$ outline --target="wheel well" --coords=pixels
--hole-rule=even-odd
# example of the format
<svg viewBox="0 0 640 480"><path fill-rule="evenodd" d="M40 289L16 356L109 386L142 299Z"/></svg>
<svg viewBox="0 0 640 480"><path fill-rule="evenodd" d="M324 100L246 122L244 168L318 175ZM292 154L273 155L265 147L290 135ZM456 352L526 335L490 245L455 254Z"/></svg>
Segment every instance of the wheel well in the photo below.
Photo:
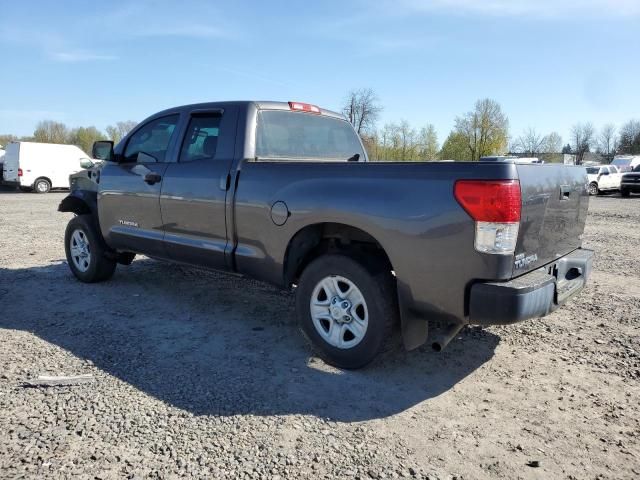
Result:
<svg viewBox="0 0 640 480"><path fill-rule="evenodd" d="M90 207L86 202L81 199L74 196L68 196L63 199L59 206L58 210L62 212L72 212L78 215L85 214L89 214L93 213Z"/></svg>
<svg viewBox="0 0 640 480"><path fill-rule="evenodd" d="M48 177L44 176L39 176L41 177L38 177L34 180L33 185L34 185L34 187L38 180L44 179L45 180L49 183L50 187L52 184L52 182Z"/></svg>
<svg viewBox="0 0 640 480"><path fill-rule="evenodd" d="M295 234L290 241L285 255L284 268L284 283L287 287L296 282L304 269L312 260L325 253L334 253L345 252L355 257L366 258L366 267L374 269L388 269L390 272L393 268L388 256L382 246L373 236L362 230L348 225L336 223L321 223L307 226Z"/></svg>

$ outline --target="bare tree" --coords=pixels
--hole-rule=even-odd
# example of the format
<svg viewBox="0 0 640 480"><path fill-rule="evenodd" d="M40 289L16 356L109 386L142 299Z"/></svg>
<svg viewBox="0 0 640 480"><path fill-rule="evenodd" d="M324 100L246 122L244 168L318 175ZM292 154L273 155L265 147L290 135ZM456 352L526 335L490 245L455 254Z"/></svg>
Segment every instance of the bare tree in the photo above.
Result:
<svg viewBox="0 0 640 480"><path fill-rule="evenodd" d="M369 88L364 88L353 90L348 94L343 111L344 114L359 134L373 130L382 108L379 103L379 99L373 90Z"/></svg>
<svg viewBox="0 0 640 480"><path fill-rule="evenodd" d="M66 125L60 122L49 120L45 120L38 123L33 136L35 142L64 144L68 142L69 138L69 131Z"/></svg>
<svg viewBox="0 0 640 480"><path fill-rule="evenodd" d="M625 154L636 154L640 153L640 121L636 120L631 120L626 123L620 128L618 146L619 152Z"/></svg>
<svg viewBox="0 0 640 480"><path fill-rule="evenodd" d="M598 138L598 145L602 153L607 156L615 152L615 146L616 130L614 125L610 123L603 125Z"/></svg>
<svg viewBox="0 0 640 480"><path fill-rule="evenodd" d="M508 119L501 109L499 103L494 100L487 98L476 102L474 111L469 112L462 117L457 117L455 123L455 129L456 133L463 135L467 140L468 147L470 152L471 160L477 161L483 156L498 153L502 153L507 147L508 131Z"/></svg>
<svg viewBox="0 0 640 480"><path fill-rule="evenodd" d="M574 125L571 130L571 134L573 143L572 147L576 156L576 164L582 165L585 154L589 152L594 143L594 139L595 131L593 125L588 122L583 124L579 123Z"/></svg>
<svg viewBox="0 0 640 480"><path fill-rule="evenodd" d="M130 121L124 121L118 122L114 125L110 125L106 127L106 131L107 135L114 143L118 143L123 137L137 125L137 122L128 120Z"/></svg>
<svg viewBox="0 0 640 480"><path fill-rule="evenodd" d="M438 156L438 140L436 131L434 125L430 124L420 130L419 137L419 155L418 153L419 160L435 160Z"/></svg>
<svg viewBox="0 0 640 480"><path fill-rule="evenodd" d="M545 143L546 137L544 137L533 128L529 127L515 141L513 145L515 151L532 156L536 155L542 151Z"/></svg>
<svg viewBox="0 0 640 480"><path fill-rule="evenodd" d="M545 153L560 153L562 149L562 137L558 133L554 131L544 137L544 140L542 150Z"/></svg>

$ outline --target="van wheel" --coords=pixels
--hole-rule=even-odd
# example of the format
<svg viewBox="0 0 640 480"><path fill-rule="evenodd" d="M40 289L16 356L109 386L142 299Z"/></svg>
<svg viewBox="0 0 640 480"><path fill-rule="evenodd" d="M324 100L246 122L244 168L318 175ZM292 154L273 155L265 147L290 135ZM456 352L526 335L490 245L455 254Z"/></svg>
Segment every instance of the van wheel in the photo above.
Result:
<svg viewBox="0 0 640 480"><path fill-rule="evenodd" d="M95 218L91 215L78 215L69 221L65 233L65 251L68 264L73 274L82 282L91 283L107 280L113 275L116 265L115 259L107 258L108 248L99 233Z"/></svg>
<svg viewBox="0 0 640 480"><path fill-rule="evenodd" d="M591 195L598 195L599 193L599 191L598 186L596 182L591 182L588 187L588 193Z"/></svg>
<svg viewBox="0 0 640 480"><path fill-rule="evenodd" d="M399 317L393 277L389 271L372 272L349 256L338 254L328 254L317 258L308 265L300 277L296 294L296 311L300 327L303 333L316 349L319 356L328 363L340 368L353 369L362 367L374 360L392 338L393 328Z"/></svg>
<svg viewBox="0 0 640 480"><path fill-rule="evenodd" d="M34 191L41 194L44 193L48 193L51 189L51 184L49 180L45 178L38 178L34 183Z"/></svg>

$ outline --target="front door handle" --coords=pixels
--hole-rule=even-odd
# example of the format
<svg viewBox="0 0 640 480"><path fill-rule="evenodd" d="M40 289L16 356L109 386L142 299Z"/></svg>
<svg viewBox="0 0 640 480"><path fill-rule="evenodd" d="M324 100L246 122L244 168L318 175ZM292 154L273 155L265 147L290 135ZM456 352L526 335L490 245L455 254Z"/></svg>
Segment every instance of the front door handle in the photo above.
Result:
<svg viewBox="0 0 640 480"><path fill-rule="evenodd" d="M145 183L152 185L161 181L161 175L157 173L153 172L148 172L150 173L145 174L144 179Z"/></svg>

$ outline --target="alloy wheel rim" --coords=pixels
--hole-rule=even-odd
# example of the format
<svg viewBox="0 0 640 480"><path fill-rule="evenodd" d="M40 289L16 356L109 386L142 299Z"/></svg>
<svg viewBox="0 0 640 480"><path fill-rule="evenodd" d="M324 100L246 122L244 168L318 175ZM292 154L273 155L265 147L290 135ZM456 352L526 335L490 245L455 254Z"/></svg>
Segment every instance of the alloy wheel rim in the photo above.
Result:
<svg viewBox="0 0 640 480"><path fill-rule="evenodd" d="M366 302L362 293L352 281L342 276L332 275L324 278L318 282L312 293L310 301L310 311L313 324L317 332L325 342L334 347L341 349L353 348L361 342L366 334L368 326L368 310Z"/></svg>
<svg viewBox="0 0 640 480"><path fill-rule="evenodd" d="M89 268L91 260L91 253L89 241L84 231L77 229L72 234L69 242L71 258L76 268L82 272L86 272Z"/></svg>

